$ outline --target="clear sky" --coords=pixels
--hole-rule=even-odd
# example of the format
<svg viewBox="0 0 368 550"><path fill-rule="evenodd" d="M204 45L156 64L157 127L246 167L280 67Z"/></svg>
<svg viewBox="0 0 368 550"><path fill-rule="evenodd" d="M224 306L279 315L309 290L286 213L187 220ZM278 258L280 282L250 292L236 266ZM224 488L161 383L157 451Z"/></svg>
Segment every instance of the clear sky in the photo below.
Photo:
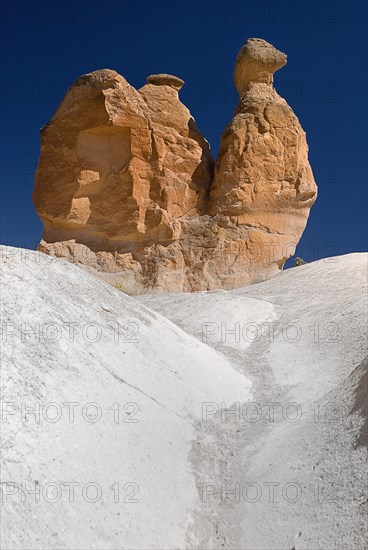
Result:
<svg viewBox="0 0 368 550"><path fill-rule="evenodd" d="M222 131L231 117L238 98L232 80L235 56L248 37L263 38L288 55L288 64L276 74L275 85L279 93L289 102L307 133L311 164L320 190L297 253L309 261L323 257L367 249L367 4L365 0L333 1L285 1L281 0L219 1L144 0L124 1L33 1L1 0L2 77L1 96L1 243L35 249L41 237L42 227L32 205L33 180L39 153L39 130L52 116L68 88L80 75L102 68L115 69L137 88L142 87L148 74L164 72L180 76L186 83L180 94L181 99L189 108L216 156Z"/></svg>

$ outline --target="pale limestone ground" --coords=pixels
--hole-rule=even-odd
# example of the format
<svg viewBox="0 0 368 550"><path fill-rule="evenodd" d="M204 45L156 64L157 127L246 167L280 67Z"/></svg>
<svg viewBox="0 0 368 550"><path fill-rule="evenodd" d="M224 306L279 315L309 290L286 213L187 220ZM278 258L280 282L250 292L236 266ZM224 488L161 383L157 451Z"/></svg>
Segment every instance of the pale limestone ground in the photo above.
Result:
<svg viewBox="0 0 368 550"><path fill-rule="evenodd" d="M53 504L43 496L38 504L30 493L22 503L21 492L8 496L2 507L2 545L10 549L175 549L360 550L366 545L366 433L363 426L366 421L366 304L367 254L355 254L327 259L290 270L270 281L230 292L155 295L132 299L70 263L37 253L2 247L2 319L7 340L2 342L2 402L44 407L48 403L78 402L72 424L62 405L63 417L53 424L41 415L39 423L31 416L23 423L20 412L13 409L2 424L2 491L8 482L25 483L28 490L52 482L64 488L60 499ZM89 482L96 482L103 491L100 501L92 503L83 498L82 488ZM90 402L98 403L103 413L99 422L90 422L82 414L82 406ZM237 406L249 416L221 415L221 402L228 410ZM76 482L75 502L70 503L64 482ZM40 340L21 331L35 329L37 321L41 326ZM204 500L204 483L212 483L213 495ZM111 485L120 483L120 500L115 502ZM242 492L248 483L262 494L247 493L248 502ZM114 422L113 403L120 403L119 423ZM67 326L75 322L75 340L70 342ZM230 492L238 482L241 492L239 499ZM269 404L275 404L273 423L269 415ZM240 338L230 332L237 326L241 329ZM117 322L121 329L119 340L115 340ZM92 343L98 327L102 337ZM253 421L259 408L262 416Z"/></svg>

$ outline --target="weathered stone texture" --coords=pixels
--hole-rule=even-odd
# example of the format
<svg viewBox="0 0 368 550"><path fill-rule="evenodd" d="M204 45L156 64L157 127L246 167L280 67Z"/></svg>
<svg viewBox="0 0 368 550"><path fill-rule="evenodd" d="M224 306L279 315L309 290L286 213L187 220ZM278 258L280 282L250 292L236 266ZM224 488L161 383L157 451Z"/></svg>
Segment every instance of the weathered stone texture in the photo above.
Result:
<svg viewBox="0 0 368 550"><path fill-rule="evenodd" d="M273 88L273 73L286 63L286 55L261 39L250 39L240 51L236 61L234 79L240 98L233 117L223 134L215 168L209 147L189 111L181 102L178 94L184 83L180 78L166 74L150 75L141 90L134 89L122 76L111 70L101 70L82 76L71 87L51 121L41 132L41 151L34 192L34 204L45 227L39 248L45 252L82 263L117 281L134 280L139 287L170 291L190 291L220 288L228 289L268 278L279 271L294 251L307 222L309 211L316 197L316 186L308 160L308 149L304 131L292 110Z"/></svg>

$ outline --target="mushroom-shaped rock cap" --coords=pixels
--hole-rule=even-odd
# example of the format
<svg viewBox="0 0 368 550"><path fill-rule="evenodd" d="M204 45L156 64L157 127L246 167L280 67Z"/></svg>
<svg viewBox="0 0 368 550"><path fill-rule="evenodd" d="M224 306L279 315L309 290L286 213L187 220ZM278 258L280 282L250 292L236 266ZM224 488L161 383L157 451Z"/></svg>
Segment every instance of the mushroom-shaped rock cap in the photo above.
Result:
<svg viewBox="0 0 368 550"><path fill-rule="evenodd" d="M262 39L256 38L250 38L241 49L236 60L234 72L234 82L239 94L248 89L250 82L256 82L265 83L271 85L273 80L273 73L285 65L287 61L287 55L273 47L271 44Z"/></svg>
<svg viewBox="0 0 368 550"><path fill-rule="evenodd" d="M184 85L184 81L178 77L173 75L165 74L155 74L147 77L147 82L154 85L165 85L170 86L174 88L179 91L183 86Z"/></svg>

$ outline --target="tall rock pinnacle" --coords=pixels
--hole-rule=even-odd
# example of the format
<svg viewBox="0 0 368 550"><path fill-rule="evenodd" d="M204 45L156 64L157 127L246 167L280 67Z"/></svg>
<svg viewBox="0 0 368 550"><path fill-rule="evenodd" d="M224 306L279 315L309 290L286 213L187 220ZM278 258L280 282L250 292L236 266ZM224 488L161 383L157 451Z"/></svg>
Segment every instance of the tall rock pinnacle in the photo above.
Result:
<svg viewBox="0 0 368 550"><path fill-rule="evenodd" d="M240 98L233 117L223 134L216 164L214 180L211 187L211 213L227 218L229 226L247 229L248 248L254 247L254 262L276 264L281 268L293 253L307 222L309 211L315 200L317 189L308 159L308 148L305 134L297 118L284 99L279 96L273 86L273 73L286 64L286 55L275 49L272 45L261 39L250 39L240 51L236 61L234 79Z"/></svg>

